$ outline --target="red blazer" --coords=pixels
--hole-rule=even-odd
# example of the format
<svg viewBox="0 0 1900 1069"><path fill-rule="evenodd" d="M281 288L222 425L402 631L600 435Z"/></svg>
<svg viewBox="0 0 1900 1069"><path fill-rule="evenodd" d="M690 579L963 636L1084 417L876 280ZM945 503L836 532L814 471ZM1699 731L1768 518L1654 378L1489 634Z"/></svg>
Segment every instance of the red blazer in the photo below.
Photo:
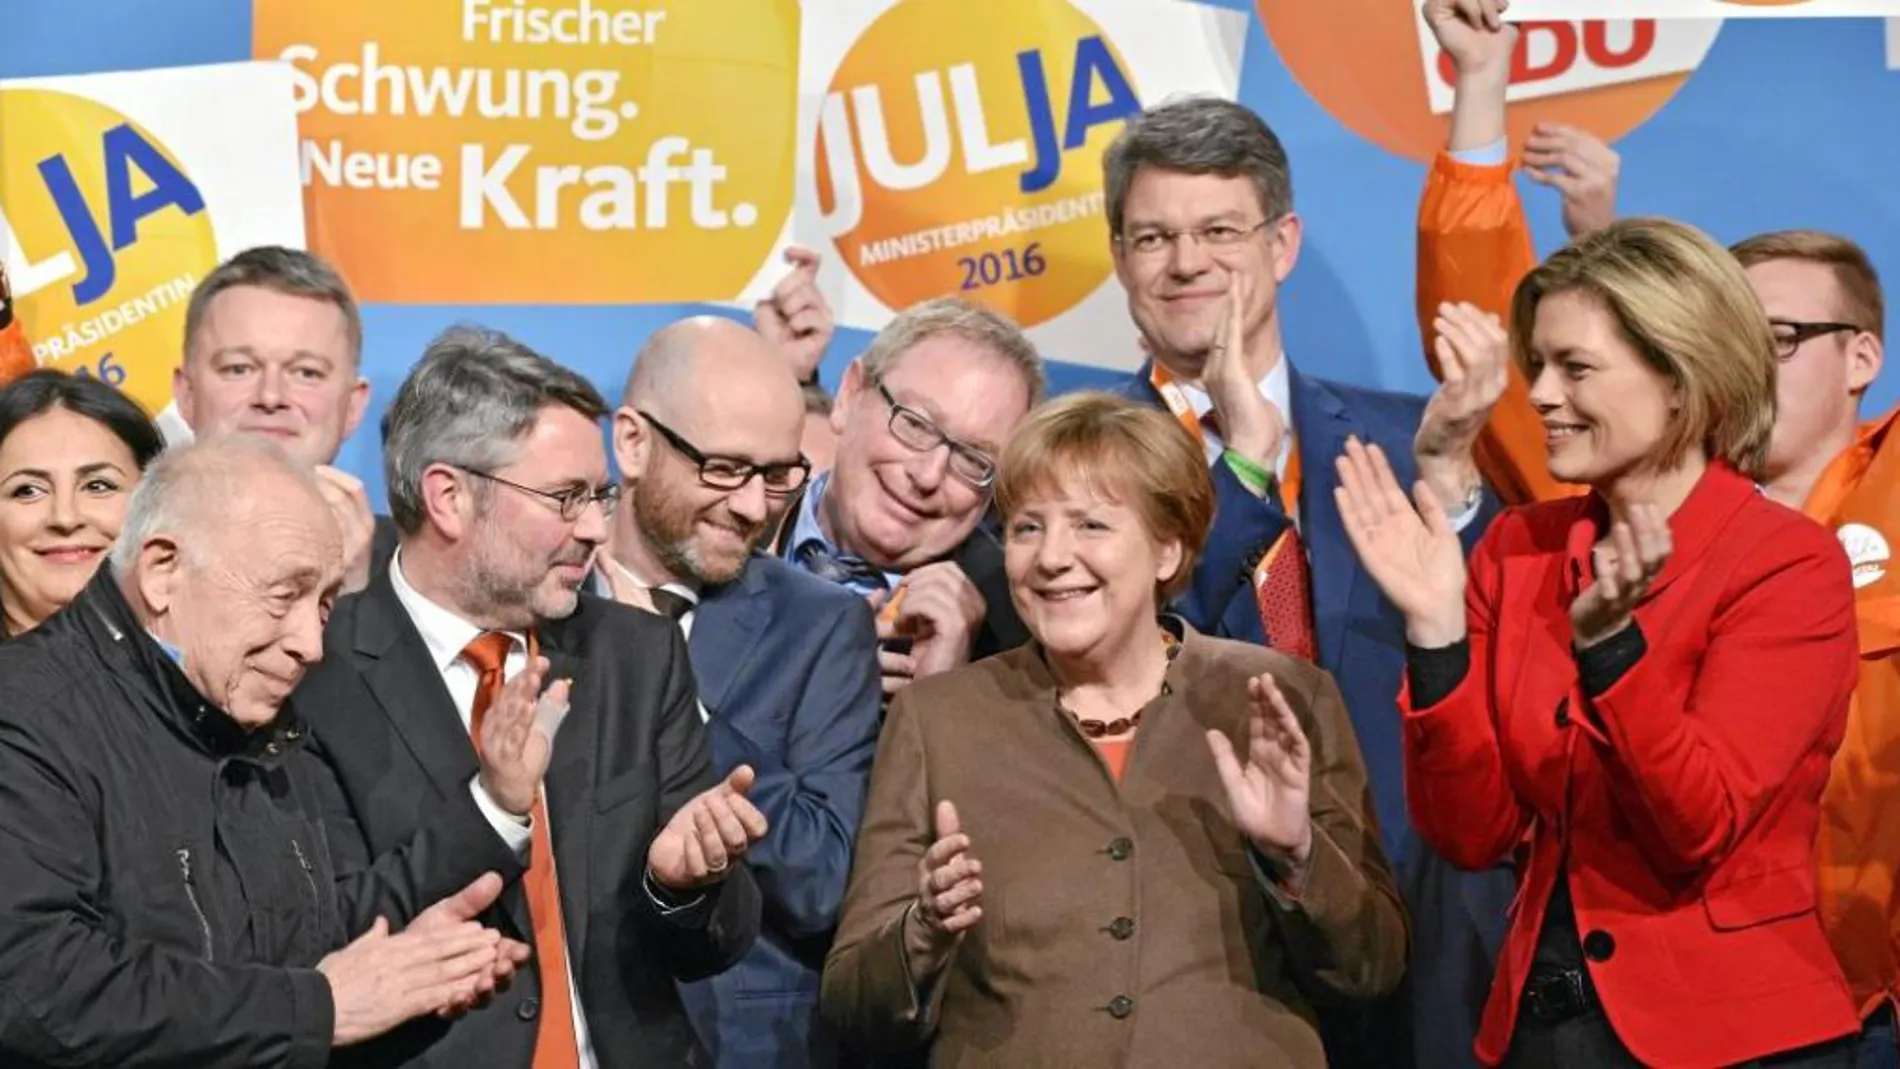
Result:
<svg viewBox="0 0 1900 1069"><path fill-rule="evenodd" d="M1844 980L1817 918L1813 854L1822 788L1841 738L1857 665L1853 595L1845 554L1824 527L1765 498L1733 468L1714 465L1670 520L1674 552L1635 615L1649 648L1642 658L1594 703L1584 699L1572 650L1568 606L1591 579L1590 550L1606 528L1605 506L1595 494L1507 511L1473 552L1468 599L1472 668L1449 698L1418 710L1403 693L1407 801L1416 828L1448 860L1472 870L1497 865L1529 840L1507 937L1477 1043L1479 1058L1495 1066L1507 1052L1544 912L1564 858L1591 974L1615 1033L1644 1064L1665 1067L1727 1065L1849 1034L1859 1028Z"/></svg>

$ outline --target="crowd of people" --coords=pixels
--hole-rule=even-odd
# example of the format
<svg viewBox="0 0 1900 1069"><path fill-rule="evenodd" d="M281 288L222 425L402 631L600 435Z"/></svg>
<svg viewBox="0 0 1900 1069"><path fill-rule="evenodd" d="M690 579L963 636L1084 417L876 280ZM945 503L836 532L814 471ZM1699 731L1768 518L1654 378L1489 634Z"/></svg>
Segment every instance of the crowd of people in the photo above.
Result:
<svg viewBox="0 0 1900 1069"><path fill-rule="evenodd" d="M169 446L134 401L94 379L31 369L0 391L0 1064L22 1067L478 1066L523 1069L963 1066L1888 1067L1898 1065L1900 766L1900 590L1885 549L1900 517L1900 445L1860 401L1882 366L1883 294L1866 256L1845 236L1782 230L1724 248L1686 221L1615 217L1616 154L1582 130L1540 127L1518 152L1505 141L1505 90L1516 33L1494 0L1425 0L1424 18L1458 72L1450 135L1420 204L1418 307L1436 391L1420 398L1324 379L1327 353L1286 353L1279 313L1303 240L1286 150L1258 114L1216 98L1168 100L1130 119L1103 157L1108 241L1145 362L1122 386L1046 399L1042 357L1006 316L951 296L904 309L826 391L816 374L833 326L806 250L749 323L701 315L656 331L632 358L618 402L524 341L472 325L446 329L408 370L381 423L388 515L333 461L368 409L363 320L343 278L312 254L269 246L238 252L192 294L173 393L193 440ZM1538 264L1513 178L1520 168L1561 195L1570 242Z"/></svg>

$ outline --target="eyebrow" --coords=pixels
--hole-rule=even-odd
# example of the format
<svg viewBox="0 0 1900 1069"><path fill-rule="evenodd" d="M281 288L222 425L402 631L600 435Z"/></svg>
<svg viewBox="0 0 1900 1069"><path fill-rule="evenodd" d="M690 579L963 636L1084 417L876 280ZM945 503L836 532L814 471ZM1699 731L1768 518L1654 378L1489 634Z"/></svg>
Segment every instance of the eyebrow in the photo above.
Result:
<svg viewBox="0 0 1900 1069"><path fill-rule="evenodd" d="M108 471L124 476L124 471L113 462L94 462L78 467L74 473L77 478ZM22 468L6 474L5 481L20 477L33 477L53 482L54 474L46 469L32 468Z"/></svg>
<svg viewBox="0 0 1900 1069"><path fill-rule="evenodd" d="M1235 222L1245 217L1246 213L1240 209L1225 209L1221 211L1203 215L1188 226L1205 226L1225 222ZM1129 230L1152 229L1175 229L1162 223L1147 219L1124 219L1124 229Z"/></svg>
<svg viewBox="0 0 1900 1069"><path fill-rule="evenodd" d="M249 345L221 346L208 354L212 360L228 355L239 355L255 359L262 359L254 347ZM304 360L313 360L321 362L331 369L337 366L337 361L327 354L307 349L297 349L290 356L291 361Z"/></svg>

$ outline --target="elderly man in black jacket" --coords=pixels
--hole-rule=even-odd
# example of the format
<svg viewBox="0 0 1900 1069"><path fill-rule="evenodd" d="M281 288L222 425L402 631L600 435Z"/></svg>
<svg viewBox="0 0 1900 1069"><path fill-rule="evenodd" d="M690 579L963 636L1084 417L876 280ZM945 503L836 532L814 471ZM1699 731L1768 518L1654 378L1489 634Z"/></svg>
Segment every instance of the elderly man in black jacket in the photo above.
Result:
<svg viewBox="0 0 1900 1069"><path fill-rule="evenodd" d="M186 447L159 458L135 492L112 560L74 602L34 632L0 648L0 1063L10 1067L322 1067L335 1047L371 1038L414 1016L453 1011L493 989L527 950L471 921L502 890L499 876L487 875L445 899L470 878L439 850L435 857L337 883L311 791L289 764L306 733L285 699L321 650L322 625L344 570L340 535L310 471L265 440L237 437ZM380 910L382 916L346 947L345 917ZM441 900L418 916L402 905Z"/></svg>

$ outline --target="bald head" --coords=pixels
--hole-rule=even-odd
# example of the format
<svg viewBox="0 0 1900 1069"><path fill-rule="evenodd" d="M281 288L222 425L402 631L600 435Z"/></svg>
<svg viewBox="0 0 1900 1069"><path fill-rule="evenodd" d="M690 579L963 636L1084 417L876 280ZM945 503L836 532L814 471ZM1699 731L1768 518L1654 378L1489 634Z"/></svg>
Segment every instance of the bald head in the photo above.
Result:
<svg viewBox="0 0 1900 1069"><path fill-rule="evenodd" d="M639 352L626 384L622 404L645 410L665 421L696 422L735 401L774 401L802 405L798 384L789 363L749 327L718 316L696 316L673 323L654 333Z"/></svg>
<svg viewBox="0 0 1900 1069"><path fill-rule="evenodd" d="M241 527L245 516L261 508L284 510L303 515L320 536L340 539L312 467L269 439L247 434L230 434L201 439L165 450L146 470L129 503L123 527L112 552L112 567L121 575L134 564L143 542L160 533L178 538L189 551L202 554L209 546L208 534Z"/></svg>

